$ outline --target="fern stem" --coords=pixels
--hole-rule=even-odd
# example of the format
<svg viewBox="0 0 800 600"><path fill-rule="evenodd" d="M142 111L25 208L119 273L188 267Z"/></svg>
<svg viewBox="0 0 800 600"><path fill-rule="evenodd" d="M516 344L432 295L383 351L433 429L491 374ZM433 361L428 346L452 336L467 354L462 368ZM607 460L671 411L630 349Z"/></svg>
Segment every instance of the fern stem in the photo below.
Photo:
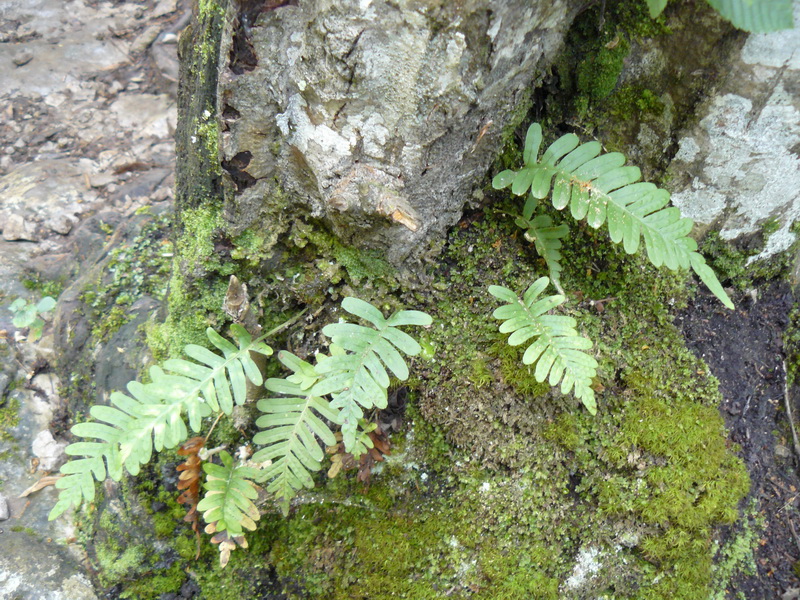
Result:
<svg viewBox="0 0 800 600"><path fill-rule="evenodd" d="M293 317L255 339L255 342L260 342L264 340L269 337L276 335L294 324L302 317L307 313L309 309L307 308L302 311Z"/></svg>
<svg viewBox="0 0 800 600"><path fill-rule="evenodd" d="M219 411L216 418L209 431L206 435L204 439L207 442L211 435L218 422L223 415L224 413L221 411Z"/></svg>

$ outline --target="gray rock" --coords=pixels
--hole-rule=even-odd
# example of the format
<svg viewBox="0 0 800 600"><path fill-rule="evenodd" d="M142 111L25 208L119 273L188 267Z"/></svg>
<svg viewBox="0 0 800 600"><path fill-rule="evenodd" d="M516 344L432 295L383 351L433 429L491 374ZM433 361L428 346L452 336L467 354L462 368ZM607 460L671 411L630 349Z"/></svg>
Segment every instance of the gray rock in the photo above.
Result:
<svg viewBox="0 0 800 600"><path fill-rule="evenodd" d="M0 492L0 521L4 521L9 519L10 515L7 498Z"/></svg>
<svg viewBox="0 0 800 600"><path fill-rule="evenodd" d="M35 232L35 227L19 214L13 214L9 216L4 225L2 235L4 240L9 241L27 240L28 241L38 241Z"/></svg>
<svg viewBox="0 0 800 600"><path fill-rule="evenodd" d="M673 201L685 215L700 223L721 225L721 238L729 240L757 232L770 220L776 220L779 226L769 237L763 252L749 261L766 258L787 249L797 237L790 228L800 217L800 163L796 154L800 143L800 55L795 51L800 45L800 28L772 33L751 35L728 69L728 78L698 111L697 124L681 136L677 153L670 168L673 179ZM795 20L800 19L800 2L795 2Z"/></svg>
<svg viewBox="0 0 800 600"><path fill-rule="evenodd" d="M159 0L154 9L152 13L154 17L158 17L173 13L177 7L177 0Z"/></svg>
<svg viewBox="0 0 800 600"><path fill-rule="evenodd" d="M12 57L12 62L18 67L23 66L30 62L34 57L33 53L28 50L23 49Z"/></svg>
<svg viewBox="0 0 800 600"><path fill-rule="evenodd" d="M73 215L63 212L59 212L45 221L44 225L53 231L62 235L67 235L78 221L78 219Z"/></svg>
<svg viewBox="0 0 800 600"><path fill-rule="evenodd" d="M6 390L11 380L10 376L6 373L0 373L0 400L4 395Z"/></svg>
<svg viewBox="0 0 800 600"><path fill-rule="evenodd" d="M32 451L35 456L39 458L39 469L43 471L56 471L66 460L66 455L64 450L67 444L64 442L57 442L49 431L46 430L39 433L33 441L32 446Z"/></svg>
<svg viewBox="0 0 800 600"><path fill-rule="evenodd" d="M253 58L233 61L221 71L218 97L226 99L228 119L220 137L224 161L231 161L248 186L243 186L225 213L238 215L231 228L238 232L266 221L285 222L284 206L271 205L276 180L310 209L312 216L325 219L346 243L385 249L388 258L397 264L425 251L429 240L438 238L460 218L464 203L499 150L503 129L557 53L578 5L563 0L453 3L445 0L428 1L420 11L405 3L348 1L333 3L316 0L261 14L252 28ZM215 125L216 115L206 114L191 122L193 131L178 133L179 143L206 144L201 131ZM233 31L225 31L220 55L230 54ZM265 244L274 243L280 234L276 226L265 232Z"/></svg>

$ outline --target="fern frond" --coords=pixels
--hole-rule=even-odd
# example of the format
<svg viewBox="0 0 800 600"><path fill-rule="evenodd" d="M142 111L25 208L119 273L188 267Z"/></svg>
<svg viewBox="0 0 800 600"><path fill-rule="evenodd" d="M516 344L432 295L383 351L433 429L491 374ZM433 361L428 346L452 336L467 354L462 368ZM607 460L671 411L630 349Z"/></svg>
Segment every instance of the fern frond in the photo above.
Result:
<svg viewBox="0 0 800 600"><path fill-rule="evenodd" d="M541 277L526 290L521 300L513 291L501 286L489 286L489 292L507 304L496 309L492 315L503 322L500 327L500 333L510 333L508 343L513 346L522 344L535 337L523 354L523 364L530 365L536 363L534 375L537 381L542 382L547 379L552 387L561 384L561 392L565 394L571 391L580 399L591 414L596 414L596 401L591 386L598 365L595 359L584 351L592 348L592 341L578 335L575 320L570 316L545 314L565 301L563 294L539 298L550 282L547 277Z"/></svg>
<svg viewBox="0 0 800 600"><path fill-rule="evenodd" d="M354 452L358 422L363 416L363 410L387 407L387 391L390 381L387 368L401 381L408 379L409 371L401 352L409 356L417 356L422 348L412 337L397 328L406 325L427 326L432 323L431 317L424 312L409 310L398 311L386 319L378 309L362 300L348 296L342 302L342 309L372 324L374 328L352 323L338 323L328 325L321 331L332 339L331 356L320 360L315 370L323 376L333 398L330 408L339 409L339 420L342 430L346 451Z"/></svg>
<svg viewBox="0 0 800 600"><path fill-rule="evenodd" d="M332 422L338 421L338 412L322 397L326 392L325 383L317 384L321 377L312 365L285 351L278 353L278 359L295 373L284 379L268 379L265 386L269 390L286 396L263 399L256 404L263 414L255 423L264 430L254 436L253 441L257 444L267 446L254 453L253 462L271 462L260 474L259 481L270 481L267 490L278 498L284 515L288 514L289 503L300 489L314 487L310 473L320 469L324 454L318 442L318 438L326 445L334 445L335 439L334 434L320 416Z"/></svg>
<svg viewBox="0 0 800 600"><path fill-rule="evenodd" d="M607 223L610 236L614 243L622 243L626 252L632 254L638 250L642 237L651 263L658 267L664 265L672 270L692 268L713 293L730 309L733 304L702 256L698 254L696 242L688 236L693 226L692 220L682 217L678 208L669 206L670 197L668 192L650 183L640 182L641 173L637 166L625 166L626 156L616 152L601 155L601 145L595 141L581 144L575 134L566 134L555 141L538 157L542 136L541 127L535 123L529 127L524 150L524 167L518 171L504 171L494 178L493 184L496 188L511 187L512 194L521 195L529 192L535 198L543 199L550 195L553 206L560 211L569 206L573 218L586 221L594 229Z"/></svg>
<svg viewBox="0 0 800 600"><path fill-rule="evenodd" d="M259 475L258 470L252 467L236 464L230 454L221 450L220 457L223 464L205 463L202 468L206 473L206 481L204 485L206 492L202 500L197 504L197 510L203 512L203 518L207 524L205 532L209 534L227 533L226 538L236 538L244 535L244 529L252 531L256 528L255 522L260 518L260 514L253 501L259 495L252 481ZM232 544L220 543L221 567L225 566L231 549L236 547ZM246 547L242 542L238 544Z"/></svg>
<svg viewBox="0 0 800 600"><path fill-rule="evenodd" d="M562 269L560 262L562 257L560 251L562 244L561 240L568 235L569 229L565 223L554 227L552 218L548 215L539 215L533 218L533 213L537 203L537 198L530 196L525 204L522 216L514 220L517 225L525 230L525 239L533 243L537 252L545 261L548 267L550 278L559 293L564 293L560 285L560 276Z"/></svg>
<svg viewBox="0 0 800 600"><path fill-rule="evenodd" d="M67 462L60 471L66 476L57 481L61 496L48 517L54 519L70 507L94 500L94 485L92 475L100 482L108 476L117 481L121 479L124 467L131 475L138 475L141 465L149 462L153 449L173 448L189 437L184 417L185 412L192 430L199 431L202 418L214 411L232 412L233 403L242 404L246 398L246 379L260 386L264 380L250 353L255 351L270 356L272 349L260 340L254 340L241 326L233 324L231 329L239 344L238 348L210 328L206 331L210 342L221 351L222 356L197 345L187 345L184 352L197 362L181 359L169 359L161 367L155 366L150 369L151 383L147 384L132 381L127 386L130 396L117 392L111 394L111 406L92 406L90 413L94 420L76 425L70 430L77 436L98 440L73 443L66 448L67 455L86 457Z"/></svg>

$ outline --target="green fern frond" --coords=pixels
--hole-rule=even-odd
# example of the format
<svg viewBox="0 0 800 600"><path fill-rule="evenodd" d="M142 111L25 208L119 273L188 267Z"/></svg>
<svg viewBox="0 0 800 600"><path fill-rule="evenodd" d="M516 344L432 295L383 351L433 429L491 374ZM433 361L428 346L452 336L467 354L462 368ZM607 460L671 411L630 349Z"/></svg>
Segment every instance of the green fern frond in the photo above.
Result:
<svg viewBox="0 0 800 600"><path fill-rule="evenodd" d="M260 516L259 512L253 501L259 496L253 482L259 475L258 469L236 463L229 453L221 450L220 455L222 466L207 461L202 467L206 473L205 494L198 504L197 510L202 513L206 523L213 526L213 532L207 529L207 533L228 531L231 536L243 535L245 529L253 531Z"/></svg>
<svg viewBox="0 0 800 600"><path fill-rule="evenodd" d="M542 382L547 379L552 387L561 383L561 392L565 394L571 391L580 399L592 415L596 414L596 402L591 385L598 365L595 359L584 351L592 348L592 342L576 333L576 320L569 316L545 314L565 301L563 294L538 298L551 281L546 277L541 277L526 290L521 300L513 291L501 286L489 286L489 292L499 299L508 303L494 310L493 316L503 322L500 327L500 333L510 333L508 343L513 346L522 344L533 338L537 339L526 348L523 357L523 364L530 365L536 363L534 375L537 381Z"/></svg>
<svg viewBox="0 0 800 600"><path fill-rule="evenodd" d="M320 359L316 369L319 374L323 376L333 398L330 408L337 409L346 451L354 452L358 422L363 416L363 410L387 407L387 391L390 381L387 368L401 381L408 379L409 371L401 352L413 357L420 353L422 347L410 336L397 327L408 325L427 326L432 323L431 317L424 312L409 310L398 311L386 319L378 309L363 300L349 297L342 300L342 309L372 324L374 328L346 322L327 325L322 331L332 339L331 356Z"/></svg>
<svg viewBox="0 0 800 600"><path fill-rule="evenodd" d="M317 439L330 446L336 443L334 434L320 416L334 423L340 416L323 397L329 388L312 365L285 351L281 351L278 355L280 361L295 373L284 379L269 378L265 385L268 390L285 395L282 397L262 399L256 404L263 414L255 423L264 430L254 436L253 441L257 444L267 446L254 453L253 462L271 462L260 474L259 481L270 481L267 490L278 498L284 515L288 514L290 500L304 487L313 488L313 482L310 473L320 469L324 454Z"/></svg>
<svg viewBox="0 0 800 600"><path fill-rule="evenodd" d="M186 345L185 354L197 362L181 359L169 359L161 367L155 366L150 369L151 383L130 382L127 386L130 396L115 391L110 398L112 406L92 406L90 413L94 420L76 425L71 430L76 436L98 440L73 443L66 448L67 455L85 457L67 462L60 471L65 475L55 484L60 491L59 500L48 517L53 520L70 507L95 500L93 478L102 481L107 475L117 481L121 479L124 467L132 475L138 475L141 466L150 460L152 451L175 447L189 436L183 416L185 412L193 431L199 431L202 419L213 411L232 412L233 403L242 404L246 398L246 378L256 385L261 385L264 379L249 353L256 352L270 356L272 349L260 340L254 340L240 325L232 325L231 329L238 342L238 348L210 328L206 331L210 341L223 356L196 345Z"/></svg>
<svg viewBox="0 0 800 600"><path fill-rule="evenodd" d="M516 218L515 223L525 230L525 239L533 243L537 252L545 261L548 267L550 278L559 293L564 293L560 285L560 276L562 269L560 262L562 256L560 252L562 245L561 240L569 234L569 227L564 223L554 227L552 218L548 215L539 215L532 217L537 203L537 199L529 196L524 207L522 216Z"/></svg>
<svg viewBox="0 0 800 600"><path fill-rule="evenodd" d="M670 197L668 192L650 183L640 182L641 173L637 166L625 166L626 158L620 153L601 154L601 145L596 141L580 144L577 135L567 134L554 141L539 158L542 135L540 124L533 123L528 130L523 155L524 167L516 172L508 170L497 175L492 184L498 189L510 186L513 194L520 195L528 193L542 200L550 195L553 206L560 211L568 206L573 217L597 228L607 223L610 236L614 243L622 243L626 252L631 254L637 251L643 237L649 261L657 267L664 265L672 270L692 268L708 288L730 309L733 304L702 256L696 252L698 244L688 235L693 225L692 219L682 217L678 208L669 206Z"/></svg>

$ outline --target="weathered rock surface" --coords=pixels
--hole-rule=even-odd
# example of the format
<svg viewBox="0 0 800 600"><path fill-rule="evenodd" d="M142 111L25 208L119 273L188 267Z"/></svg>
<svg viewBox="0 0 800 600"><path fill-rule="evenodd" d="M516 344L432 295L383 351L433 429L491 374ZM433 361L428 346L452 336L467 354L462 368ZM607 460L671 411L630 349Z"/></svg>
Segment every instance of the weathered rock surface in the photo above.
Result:
<svg viewBox="0 0 800 600"><path fill-rule="evenodd" d="M759 231L767 222L774 220L780 225L768 238L762 252L750 261L766 258L791 246L797 236L790 229L800 215L800 51L800 28L788 31L751 35L740 52L733 59L728 77L697 113L698 123L681 136L679 149L670 168L673 201L685 215L700 223L719 228L722 239L732 239ZM795 20L800 23L800 2L795 2Z"/></svg>
<svg viewBox="0 0 800 600"><path fill-rule="evenodd" d="M418 8L390 2L307 2L262 12L230 14L230 26L223 36L221 56L233 59L221 66L218 109L223 119L222 154L238 190L229 211L233 233L267 220L280 224L284 207L270 198L286 193L305 205L310 216L323 219L349 244L382 248L395 263L420 254L458 220L465 202L497 151L504 128L520 108L524 113L532 86L555 55L580 3L568 2L432 2ZM199 133L193 141L204 143Z"/></svg>

